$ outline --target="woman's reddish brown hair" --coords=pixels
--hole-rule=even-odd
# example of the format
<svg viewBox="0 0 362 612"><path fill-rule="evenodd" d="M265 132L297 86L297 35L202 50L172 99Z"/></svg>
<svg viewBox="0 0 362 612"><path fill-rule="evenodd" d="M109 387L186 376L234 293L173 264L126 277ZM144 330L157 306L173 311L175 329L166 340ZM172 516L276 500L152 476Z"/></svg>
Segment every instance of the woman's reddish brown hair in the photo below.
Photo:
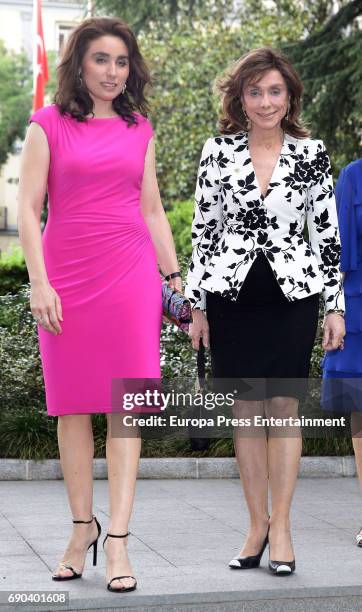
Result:
<svg viewBox="0 0 362 612"><path fill-rule="evenodd" d="M59 107L61 114L68 113L79 121L86 121L86 116L93 113L93 102L87 90L79 79L79 73L84 55L92 41L100 37L107 35L119 37L125 44L128 50L129 56L130 73L127 79L127 90L115 98L112 103L114 111L120 115L129 124L137 123L134 113L139 112L143 115L147 116L148 106L144 93L145 86L151 81L148 69L139 49L135 36L129 26L118 18L100 17L94 17L84 21L72 31L65 47L61 62L57 69L58 83L54 101Z"/></svg>
<svg viewBox="0 0 362 612"><path fill-rule="evenodd" d="M257 82L270 70L278 70L286 82L290 99L288 116L283 119L281 126L285 132L297 138L305 138L309 136L309 132L299 117L301 110L301 101L303 90L303 85L298 74L288 58L280 52L268 47L262 47L250 51L242 56L216 83L216 89L221 96L222 107L219 122L220 131L224 134L233 134L243 131L248 131L247 119L242 111L241 98L245 86Z"/></svg>

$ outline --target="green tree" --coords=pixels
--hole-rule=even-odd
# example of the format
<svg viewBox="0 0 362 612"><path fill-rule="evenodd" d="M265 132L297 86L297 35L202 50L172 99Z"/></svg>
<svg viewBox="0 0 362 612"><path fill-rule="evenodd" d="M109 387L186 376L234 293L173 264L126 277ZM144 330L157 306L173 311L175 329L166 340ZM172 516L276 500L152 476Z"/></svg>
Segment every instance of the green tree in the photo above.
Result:
<svg viewBox="0 0 362 612"><path fill-rule="evenodd" d="M362 100L362 64L361 60L362 34L360 26L360 17L362 13L362 0L355 0L346 4L320 28L313 32L305 39L294 44L285 46L285 51L294 60L305 85L304 105L305 113L314 134L325 141L337 169L362 155L361 144L362 118L361 108Z"/></svg>
<svg viewBox="0 0 362 612"><path fill-rule="evenodd" d="M174 30L169 26L165 26L161 40L156 33L150 32L140 37L141 48L150 65L154 82L151 99L151 119L156 132L157 166L160 189L166 206L171 206L175 200L179 201L188 198L194 190L195 176L202 146L207 137L216 133L217 103L213 95L213 83L217 75L231 60L236 59L244 43L240 36L218 26L199 31L186 27Z"/></svg>
<svg viewBox="0 0 362 612"><path fill-rule="evenodd" d="M362 0L320 0L316 3L305 0L270 0L266 1L244 0L241 12L243 24L252 22L258 30L266 20L271 28L274 23L274 41L271 45L282 49L292 59L298 70L305 86L303 117L309 125L313 136L324 140L331 156L335 173L351 160L361 156L361 142L362 64L360 60L362 44L360 17L362 13Z"/></svg>
<svg viewBox="0 0 362 612"><path fill-rule="evenodd" d="M295 38L305 38L309 33L314 32L323 27L332 16L336 10L347 4L350 0L319 0L315 2L308 0L244 0L240 9L240 17L244 20L251 21L258 23L265 17L274 21L276 26L281 23L288 26L285 30L285 36L279 38L277 42L284 43L288 40L295 40ZM295 37L296 30L298 33L297 37Z"/></svg>
<svg viewBox="0 0 362 612"><path fill-rule="evenodd" d="M157 31L142 32L138 37L142 52L147 59L152 73L154 85L151 97L151 119L156 131L157 165L160 188L166 207L171 206L173 202L188 199L194 191L196 172L203 144L207 137L217 134L218 101L213 93L213 87L216 77L250 48L264 44L272 44L275 36L275 24L266 18L261 24L245 22L242 29L220 20L195 28L186 24L176 29L169 25L165 25L161 34Z"/></svg>
<svg viewBox="0 0 362 612"><path fill-rule="evenodd" d="M0 41L0 167L5 163L14 143L17 139L23 137L31 105L31 73L29 63L25 55L21 54L17 54L7 51L2 41Z"/></svg>
<svg viewBox="0 0 362 612"><path fill-rule="evenodd" d="M141 31L145 31L162 28L166 24L171 24L173 28L178 27L186 23L190 26L196 21L212 20L224 18L232 12L233 0L139 0L135 3L134 0L96 0L95 5L95 10L97 14L117 15L129 24L137 34Z"/></svg>
<svg viewBox="0 0 362 612"><path fill-rule="evenodd" d="M207 137L217 132L218 103L213 94L213 83L216 77L245 51L260 45L269 45L283 49L296 65L305 84L304 117L311 128L313 137L324 138L333 162L335 173L350 160L360 155L362 63L360 57L361 33L357 22L362 9L361 0L335 2L331 0L324 0L314 3L303 0L277 0L266 2L244 0L238 13L232 10L229 0L219 3L209 0L191 2L184 0L174 3L170 0L145 2L99 0L96 8L108 7L107 12L125 17L132 26L139 29L138 39L143 53L149 63L154 83L151 99L151 119L156 131L158 174L161 191L166 207L189 198L193 193L197 166L202 146ZM218 18L212 18L217 5L219 9ZM172 10L176 11L176 28Z"/></svg>
<svg viewBox="0 0 362 612"><path fill-rule="evenodd" d="M55 50L47 51L47 59L48 67L49 79L45 87L45 94L50 97L51 101L54 95L56 89L57 77L57 70L56 72L58 61L58 54Z"/></svg>

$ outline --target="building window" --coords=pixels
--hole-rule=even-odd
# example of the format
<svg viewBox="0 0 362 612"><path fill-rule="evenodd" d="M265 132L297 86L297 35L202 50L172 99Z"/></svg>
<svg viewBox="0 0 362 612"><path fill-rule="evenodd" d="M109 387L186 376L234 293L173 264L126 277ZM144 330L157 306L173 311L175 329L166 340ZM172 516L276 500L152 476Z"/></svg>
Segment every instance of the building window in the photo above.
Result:
<svg viewBox="0 0 362 612"><path fill-rule="evenodd" d="M8 227L7 220L7 207L3 206L0 206L0 230L7 230L7 225Z"/></svg>
<svg viewBox="0 0 362 612"><path fill-rule="evenodd" d="M57 24L57 50L60 55L61 53L64 45L69 35L74 28L74 25L66 24Z"/></svg>

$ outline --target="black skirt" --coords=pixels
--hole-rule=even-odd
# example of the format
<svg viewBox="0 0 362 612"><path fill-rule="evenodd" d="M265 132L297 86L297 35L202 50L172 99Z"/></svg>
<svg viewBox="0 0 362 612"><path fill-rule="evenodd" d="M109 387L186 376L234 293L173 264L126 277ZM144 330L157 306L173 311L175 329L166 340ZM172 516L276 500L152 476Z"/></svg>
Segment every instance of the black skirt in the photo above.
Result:
<svg viewBox="0 0 362 612"><path fill-rule="evenodd" d="M206 300L207 316L210 328L211 365L213 378L220 379L245 379L249 379L247 386L239 384L237 389L242 393L237 396L244 399L264 399L268 397L281 396L304 398L307 391L307 380L309 373L310 361L318 324L319 294L314 294L305 298L291 302L285 297L264 254L259 253L248 273L236 302L215 293L207 292ZM255 379L253 383L250 389L250 379Z"/></svg>

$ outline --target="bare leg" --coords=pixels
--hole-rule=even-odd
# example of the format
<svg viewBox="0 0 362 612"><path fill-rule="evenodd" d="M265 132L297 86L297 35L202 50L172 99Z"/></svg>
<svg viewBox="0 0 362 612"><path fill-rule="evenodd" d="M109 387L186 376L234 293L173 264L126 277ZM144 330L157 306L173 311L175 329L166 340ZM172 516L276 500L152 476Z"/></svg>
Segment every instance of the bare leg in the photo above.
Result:
<svg viewBox="0 0 362 612"><path fill-rule="evenodd" d="M351 419L352 441L354 450L356 466L359 483L362 489L362 413L356 412L351 413Z"/></svg>
<svg viewBox="0 0 362 612"><path fill-rule="evenodd" d="M246 540L240 552L241 557L258 554L261 548L268 529L268 476L267 453L267 441L264 428L252 426L248 427L234 427L234 446L242 484L250 516L250 525ZM238 418L249 418L253 420L254 415L264 415L263 401L237 401L233 409L233 417Z"/></svg>
<svg viewBox="0 0 362 612"><path fill-rule="evenodd" d="M359 482L360 487L362 488L362 413L358 412L352 412L351 415L351 422L352 440L354 451L357 474ZM362 526L357 534L357 538L362 535Z"/></svg>
<svg viewBox="0 0 362 612"><path fill-rule="evenodd" d="M141 446L141 440L137 431L121 425L117 424L117 433L112 432L112 423L114 430L117 416L107 414L107 434L106 453L108 469L110 520L108 532L117 535L121 535L127 533L134 500L135 489ZM133 575L126 548L127 538L107 538L105 547L107 555L107 583L115 576L126 575ZM135 580L128 578L126 579L113 581L111 587L116 588L121 588L133 586Z"/></svg>
<svg viewBox="0 0 362 612"><path fill-rule="evenodd" d="M270 520L270 531L269 535L270 549L270 559L280 561L292 561L294 557L290 531L290 510L298 473L302 446L302 441L300 429L294 426L279 428L269 428L268 451L269 480L271 489L272 507L272 512ZM282 397L275 397L265 401L265 410L268 417L273 416L277 418L298 417L298 400L294 398Z"/></svg>
<svg viewBox="0 0 362 612"><path fill-rule="evenodd" d="M93 460L94 448L93 435L90 415L66 415L58 417L58 440L61 465L73 520L89 520L92 516L93 490ZM99 535L94 521L89 524L73 524L73 532L62 561L72 566L76 572L81 573L83 568L87 547ZM55 573L65 576L73 575L71 571L59 565Z"/></svg>

